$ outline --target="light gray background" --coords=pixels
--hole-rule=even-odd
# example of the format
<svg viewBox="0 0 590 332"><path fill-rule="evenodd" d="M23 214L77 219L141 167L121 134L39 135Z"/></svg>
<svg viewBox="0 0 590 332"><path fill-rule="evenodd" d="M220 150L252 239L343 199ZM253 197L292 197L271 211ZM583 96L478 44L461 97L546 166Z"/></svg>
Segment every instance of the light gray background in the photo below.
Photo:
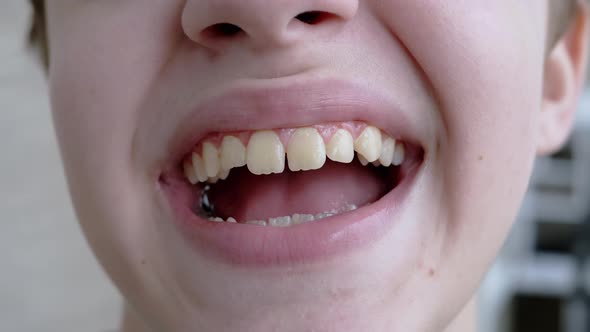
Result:
<svg viewBox="0 0 590 332"><path fill-rule="evenodd" d="M44 77L32 54L25 51L25 33L29 20L27 0L1 0L0 8L0 332L73 331L105 332L116 328L121 305L117 293L99 267L83 239L70 206L51 122Z"/></svg>

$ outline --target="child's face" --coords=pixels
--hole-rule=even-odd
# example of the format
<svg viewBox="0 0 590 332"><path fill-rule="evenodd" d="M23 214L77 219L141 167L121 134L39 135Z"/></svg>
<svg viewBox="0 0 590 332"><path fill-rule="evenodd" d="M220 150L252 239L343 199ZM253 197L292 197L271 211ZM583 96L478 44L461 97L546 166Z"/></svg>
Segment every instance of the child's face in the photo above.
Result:
<svg viewBox="0 0 590 332"><path fill-rule="evenodd" d="M547 13L545 1L332 0L280 1L207 0L101 1L48 1L51 54L50 83L55 122L74 203L83 229L103 265L141 318L162 331L442 331L468 303L516 216L539 144L540 113L543 96L544 43ZM262 156L248 153L247 165L210 188L216 216L238 218L238 223L218 223L202 218L198 202L203 184L191 185L182 173L193 149L201 154L203 139L236 132L245 145L254 130L303 127L330 123L319 133L326 144L336 128L351 128L354 140L367 123L405 144L405 162L399 167L362 167L357 163L326 162L322 170L266 176L253 176L248 169L263 158L273 159L263 145L281 148L262 138ZM347 203L363 207L322 220L288 227L245 225L245 221L300 213L313 214L344 207ZM280 138L286 145L293 132L282 130ZM369 140L367 154L383 143ZM323 12L318 16L295 16L309 11ZM231 23L242 30L222 25L216 23ZM215 167L211 158L205 172ZM314 153L301 152L307 159Z"/></svg>

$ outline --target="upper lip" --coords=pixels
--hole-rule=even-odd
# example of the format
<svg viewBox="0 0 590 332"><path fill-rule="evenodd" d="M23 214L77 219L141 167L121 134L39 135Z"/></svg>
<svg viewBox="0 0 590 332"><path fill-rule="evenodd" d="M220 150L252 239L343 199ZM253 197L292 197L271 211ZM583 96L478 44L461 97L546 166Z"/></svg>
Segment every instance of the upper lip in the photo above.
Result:
<svg viewBox="0 0 590 332"><path fill-rule="evenodd" d="M170 155L168 168L176 167L201 139L210 133L218 132L241 131L300 127L308 125L354 120L362 121L380 128L390 135L405 142L425 147L424 137L420 137L416 120L411 117L408 110L383 95L364 86L343 80L331 79L310 81L287 81L273 80L261 83L241 82L228 87L196 106L182 118L167 149Z"/></svg>

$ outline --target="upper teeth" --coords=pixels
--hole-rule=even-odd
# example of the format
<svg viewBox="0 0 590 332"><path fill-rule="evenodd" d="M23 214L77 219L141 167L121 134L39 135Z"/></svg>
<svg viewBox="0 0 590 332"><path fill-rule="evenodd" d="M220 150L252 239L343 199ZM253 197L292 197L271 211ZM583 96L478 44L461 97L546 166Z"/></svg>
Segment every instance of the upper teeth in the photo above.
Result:
<svg viewBox="0 0 590 332"><path fill-rule="evenodd" d="M338 129L326 145L326 151L327 157L334 161L344 163L350 163L354 159L354 155L353 138L349 131L342 129Z"/></svg>
<svg viewBox="0 0 590 332"><path fill-rule="evenodd" d="M203 158L205 169L207 176L211 178L213 177L217 177L220 171L220 166L219 153L217 148L210 142L203 142Z"/></svg>
<svg viewBox="0 0 590 332"><path fill-rule="evenodd" d="M284 169L285 159L285 149L278 136L274 131L260 131L254 133L251 137L247 149L247 166L251 173L258 175L276 173L282 173Z"/></svg>
<svg viewBox="0 0 590 332"><path fill-rule="evenodd" d="M391 139L392 138L389 138L385 139L382 145L382 152L379 157L379 161L382 165L387 167L391 165L392 163L395 151L395 147L396 143L395 140Z"/></svg>
<svg viewBox="0 0 590 332"><path fill-rule="evenodd" d="M349 163L353 161L355 151L360 162L364 165L371 163L388 167L391 165L398 166L403 163L405 156L405 149L403 144L383 133L376 127L364 125L360 126L343 126L334 130L319 130L314 127L306 127L295 129L269 130L253 132L245 145L241 138L246 135L225 135L218 145L212 140L206 140L202 143L200 152L193 152L190 158L184 161L183 165L186 178L193 184L208 181L213 183L226 178L232 168L246 166L250 172L256 175L278 173L283 173L285 166L285 156L288 160L288 166L291 171L301 171L319 169L325 164L326 158L336 162ZM356 139L354 139L356 129Z"/></svg>
<svg viewBox="0 0 590 332"><path fill-rule="evenodd" d="M377 160L380 156L382 151L382 136L380 130L372 126L368 126L359 136L354 143L354 147L355 151L364 157L368 162L372 162Z"/></svg>
<svg viewBox="0 0 590 332"><path fill-rule="evenodd" d="M323 139L315 128L300 128L294 132L289 141L287 148L287 152L289 168L292 171L320 169L324 164L326 160L326 148Z"/></svg>
<svg viewBox="0 0 590 332"><path fill-rule="evenodd" d="M201 182L206 181L208 177L207 174L202 157L198 154L193 152L192 157L192 162L194 170L196 177L200 183Z"/></svg>
<svg viewBox="0 0 590 332"><path fill-rule="evenodd" d="M246 165L246 148L242 142L237 137L231 136L225 136L222 141L220 151L221 165L222 169L229 170L235 167L241 167Z"/></svg>

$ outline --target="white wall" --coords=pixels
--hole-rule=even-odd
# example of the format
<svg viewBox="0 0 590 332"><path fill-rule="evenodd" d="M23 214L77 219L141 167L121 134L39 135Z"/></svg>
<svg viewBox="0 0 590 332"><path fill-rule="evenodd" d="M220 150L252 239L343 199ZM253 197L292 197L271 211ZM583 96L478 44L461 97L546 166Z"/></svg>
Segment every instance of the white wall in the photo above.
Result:
<svg viewBox="0 0 590 332"><path fill-rule="evenodd" d="M28 21L27 0L1 0L0 6L0 214L0 331L13 332L57 331L62 332L76 331L105 332L116 328L120 309L120 302L116 292L99 267L83 239L70 207L55 140L52 129L44 78L33 57L25 52L24 35Z"/></svg>

